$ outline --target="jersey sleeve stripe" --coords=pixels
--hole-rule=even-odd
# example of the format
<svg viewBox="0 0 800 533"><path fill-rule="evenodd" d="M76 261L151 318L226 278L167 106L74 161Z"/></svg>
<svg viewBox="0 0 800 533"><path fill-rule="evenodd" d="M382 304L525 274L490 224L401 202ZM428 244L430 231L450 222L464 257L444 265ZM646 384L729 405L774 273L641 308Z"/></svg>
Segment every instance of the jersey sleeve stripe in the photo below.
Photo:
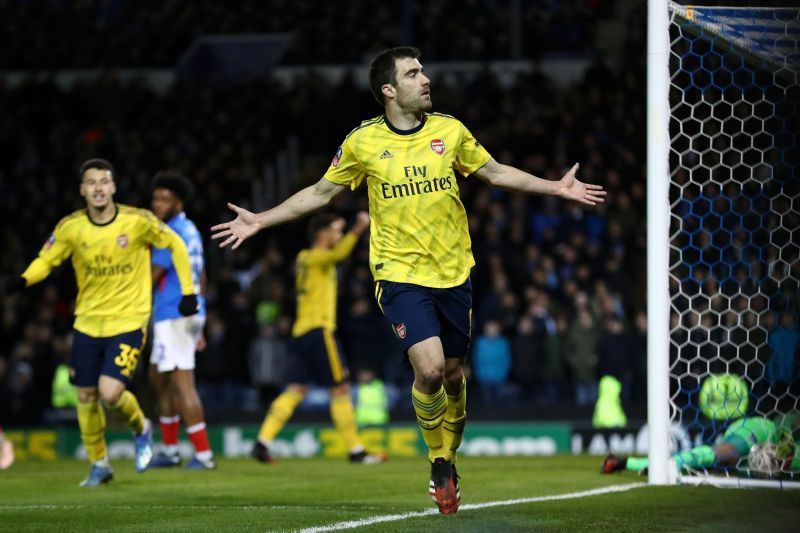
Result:
<svg viewBox="0 0 800 533"><path fill-rule="evenodd" d="M81 209L74 212L64 217L60 220L56 226L56 229L63 229L64 225L80 218L87 215L85 209Z"/></svg>
<svg viewBox="0 0 800 533"><path fill-rule="evenodd" d="M381 116L371 119L364 121L358 126L351 131L345 138L345 140L351 136L354 133L359 130L370 126L377 125L383 123L384 119L383 114Z"/></svg>

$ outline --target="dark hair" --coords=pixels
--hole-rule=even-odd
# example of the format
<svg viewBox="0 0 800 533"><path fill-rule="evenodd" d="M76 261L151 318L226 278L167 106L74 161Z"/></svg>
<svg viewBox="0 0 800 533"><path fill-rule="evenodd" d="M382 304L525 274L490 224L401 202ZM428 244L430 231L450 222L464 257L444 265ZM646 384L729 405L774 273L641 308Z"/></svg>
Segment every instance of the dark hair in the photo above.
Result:
<svg viewBox="0 0 800 533"><path fill-rule="evenodd" d="M418 59L421 55L420 51L414 47L397 47L382 51L374 58L370 64L369 73L369 88L380 105L385 105L384 97L381 88L386 83L394 85L397 83L396 59L409 58Z"/></svg>
<svg viewBox="0 0 800 533"><path fill-rule="evenodd" d="M329 212L323 212L312 217L309 223L308 232L309 241L313 244L319 232L327 228L335 221L341 218L340 216Z"/></svg>
<svg viewBox="0 0 800 533"><path fill-rule="evenodd" d="M82 180L85 172L90 169L106 170L110 171L113 177L115 173L113 165L107 160L98 158L93 158L95 159L90 159L82 163L80 167L79 174L79 178Z"/></svg>
<svg viewBox="0 0 800 533"><path fill-rule="evenodd" d="M151 190L162 188L169 190L174 194L185 204L191 199L194 193L194 187L191 181L184 175L176 172L164 171L160 171L153 177Z"/></svg>

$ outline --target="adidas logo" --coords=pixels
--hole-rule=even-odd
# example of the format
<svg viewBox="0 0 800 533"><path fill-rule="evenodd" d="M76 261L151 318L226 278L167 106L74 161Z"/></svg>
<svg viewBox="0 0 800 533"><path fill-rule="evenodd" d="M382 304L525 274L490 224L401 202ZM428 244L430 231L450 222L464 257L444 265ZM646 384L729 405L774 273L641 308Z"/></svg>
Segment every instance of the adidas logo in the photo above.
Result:
<svg viewBox="0 0 800 533"><path fill-rule="evenodd" d="M392 153L387 150L384 150L384 151L379 158L379 159L383 160L384 159L393 158L393 157Z"/></svg>

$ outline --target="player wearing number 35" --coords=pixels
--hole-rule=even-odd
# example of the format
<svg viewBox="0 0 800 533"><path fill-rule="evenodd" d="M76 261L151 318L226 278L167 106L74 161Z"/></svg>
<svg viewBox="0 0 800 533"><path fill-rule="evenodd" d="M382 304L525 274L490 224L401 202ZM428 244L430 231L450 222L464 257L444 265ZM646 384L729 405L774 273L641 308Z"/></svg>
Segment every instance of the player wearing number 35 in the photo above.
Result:
<svg viewBox="0 0 800 533"><path fill-rule="evenodd" d="M135 372L151 310L152 286L150 271L150 247L169 248L180 281L181 291L180 313L190 315L197 313L197 298L194 292L189 256L183 240L149 211L118 204L112 199L116 189L113 166L103 159L91 159L80 167L80 192L87 206L61 219L35 259L21 275L6 278L4 288L9 294L44 280L55 267L71 256L78 287L70 367L72 381L78 388L79 401L77 409L81 437L92 466L81 486L96 486L111 480L114 475L108 460L105 439L105 413L100 401L126 421L134 433L136 471L142 472L146 469L152 456L152 426L145 417L136 398L126 387Z"/></svg>

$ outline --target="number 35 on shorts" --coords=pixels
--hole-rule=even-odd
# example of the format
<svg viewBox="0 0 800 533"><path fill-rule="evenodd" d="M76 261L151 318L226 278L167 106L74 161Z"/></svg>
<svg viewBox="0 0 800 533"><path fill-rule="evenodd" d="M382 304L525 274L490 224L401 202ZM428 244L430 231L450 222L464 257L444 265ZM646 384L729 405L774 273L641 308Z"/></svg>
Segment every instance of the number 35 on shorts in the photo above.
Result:
<svg viewBox="0 0 800 533"><path fill-rule="evenodd" d="M120 368L120 373L126 377L131 378L136 370L140 349L135 348L128 344L121 343L119 344L120 352L114 359L114 363Z"/></svg>

